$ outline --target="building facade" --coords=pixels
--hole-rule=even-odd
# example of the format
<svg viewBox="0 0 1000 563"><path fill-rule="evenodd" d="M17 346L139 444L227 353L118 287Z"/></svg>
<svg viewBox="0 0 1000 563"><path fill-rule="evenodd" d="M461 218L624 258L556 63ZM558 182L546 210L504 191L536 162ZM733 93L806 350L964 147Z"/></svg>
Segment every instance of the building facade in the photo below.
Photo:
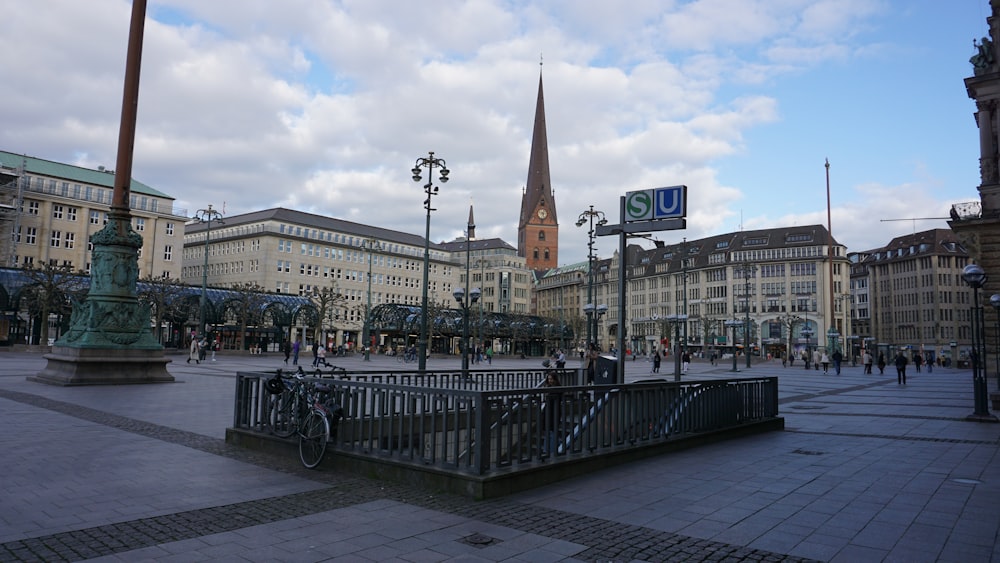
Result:
<svg viewBox="0 0 1000 563"><path fill-rule="evenodd" d="M854 328L863 339L871 338L878 352L883 353L888 361L901 349L911 356L919 352L924 359L930 361L939 359L948 364L967 365L972 341L970 309L973 291L962 280L962 270L969 262L969 256L956 234L946 229L934 229L895 238L884 247L863 253L864 276L852 277L852 283L861 288L863 282L871 303L873 313L867 323L857 323ZM856 311L860 312L862 303L856 303Z"/></svg>
<svg viewBox="0 0 1000 563"><path fill-rule="evenodd" d="M90 272L92 248L88 238L104 226L110 206L114 181L114 172L100 168L96 170L0 151L0 202L6 211L0 215L4 232L11 232L13 237L3 237L0 248L4 267L27 267L47 264L67 267L74 271ZM132 227L143 239L143 245L139 252L139 278L180 276L185 210L174 208L174 198L132 179L131 184L131 201Z"/></svg>

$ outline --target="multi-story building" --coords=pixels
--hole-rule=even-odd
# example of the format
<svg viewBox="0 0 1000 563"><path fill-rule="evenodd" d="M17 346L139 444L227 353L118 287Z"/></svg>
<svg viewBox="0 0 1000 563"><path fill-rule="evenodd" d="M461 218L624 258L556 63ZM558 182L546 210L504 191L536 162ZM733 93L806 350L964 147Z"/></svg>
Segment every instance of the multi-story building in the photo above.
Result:
<svg viewBox="0 0 1000 563"><path fill-rule="evenodd" d="M363 326L370 294L371 305L391 304L421 306L424 247L424 237L383 228L282 208L273 208L212 221L211 231L207 222L188 224L185 234L183 281L193 285L204 283L214 287L228 287L238 283L255 282L265 290L300 295L308 295L323 288L334 288L342 297L330 338L337 344L355 344ZM487 312L527 312L530 287L530 277L523 258L518 257L514 248L497 238L473 242L467 258L465 240L448 243L429 243L428 303L433 308L453 308L453 289L465 285L466 260L469 259L472 287L482 287L481 308ZM207 271L205 251L207 237L208 241Z"/></svg>
<svg viewBox="0 0 1000 563"><path fill-rule="evenodd" d="M4 266L19 267L47 264L65 266L77 271L90 272L92 248L88 237L103 227L110 207L114 184L114 172L103 168L91 169L0 151L0 204L6 206L7 212L1 215L4 232L13 232L13 237L3 237L0 248ZM131 200L132 228L143 237L143 245L139 252L139 278L179 276L185 211L174 207L174 198L133 179L131 183Z"/></svg>
<svg viewBox="0 0 1000 563"><path fill-rule="evenodd" d="M858 333L863 337L874 337L878 352L884 353L888 362L898 349L908 350L912 355L918 350L927 361L939 358L966 364L971 347L971 290L961 278L962 270L969 262L968 254L955 233L946 229L934 229L895 238L884 247L864 253L867 257L859 263L865 266L872 309L870 332ZM864 330L864 325L857 325L857 330ZM864 278L851 279L856 283Z"/></svg>
<svg viewBox="0 0 1000 563"><path fill-rule="evenodd" d="M692 350L709 352L713 347L732 350L732 333L722 324L727 320L749 321L750 335L738 328L736 348L747 346L777 355L791 350L800 354L806 347L845 348L851 337L848 315L849 264L845 248L830 237L827 229L818 225L730 233L646 250L630 245L627 251L626 347L644 353L679 340ZM599 316L597 340L606 348L617 339L619 313L618 254L594 263L595 306L606 305L606 314ZM575 287L573 278L536 285L538 307L549 311L568 286L586 292L587 275L583 275Z"/></svg>

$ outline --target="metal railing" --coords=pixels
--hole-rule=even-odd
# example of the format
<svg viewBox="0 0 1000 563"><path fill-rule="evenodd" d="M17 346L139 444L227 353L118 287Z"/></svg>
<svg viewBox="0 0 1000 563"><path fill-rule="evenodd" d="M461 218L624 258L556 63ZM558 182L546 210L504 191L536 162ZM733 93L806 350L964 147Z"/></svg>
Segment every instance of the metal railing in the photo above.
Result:
<svg viewBox="0 0 1000 563"><path fill-rule="evenodd" d="M536 387L545 375L539 371L509 372L477 372L463 379L460 372L350 373L323 381L333 388L332 395L345 411L337 434L335 448L357 454L478 475L521 469L542 462L561 461L643 447L777 418L777 377L684 382L656 382L601 386L572 385L549 388ZM266 405L270 398L262 385L271 373L239 373L237 379L234 429L266 433Z"/></svg>

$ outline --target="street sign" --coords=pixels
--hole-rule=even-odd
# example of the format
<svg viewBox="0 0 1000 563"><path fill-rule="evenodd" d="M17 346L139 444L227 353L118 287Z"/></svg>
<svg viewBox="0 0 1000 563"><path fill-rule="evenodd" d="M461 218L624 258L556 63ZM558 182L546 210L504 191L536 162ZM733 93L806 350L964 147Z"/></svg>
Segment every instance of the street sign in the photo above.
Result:
<svg viewBox="0 0 1000 563"><path fill-rule="evenodd" d="M687 185L663 187L634 191L626 193L625 222L644 221L686 217L686 199Z"/></svg>

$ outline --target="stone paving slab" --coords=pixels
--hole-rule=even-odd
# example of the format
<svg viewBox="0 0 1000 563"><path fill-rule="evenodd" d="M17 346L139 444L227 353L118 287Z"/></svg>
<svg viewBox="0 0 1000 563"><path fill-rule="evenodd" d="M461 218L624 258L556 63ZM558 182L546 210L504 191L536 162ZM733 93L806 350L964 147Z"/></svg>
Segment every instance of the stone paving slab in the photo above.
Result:
<svg viewBox="0 0 1000 563"><path fill-rule="evenodd" d="M0 480L0 560L313 561L323 560L418 561L682 561L1000 561L997 532L1000 527L1000 425L966 422L973 401L970 372L944 370L909 376L907 387L895 385L895 377L862 375L860 366L835 376L769 363L736 373L696 361L684 379L773 375L779 377L779 399L787 430L660 456L497 500L477 502L331 471L307 471L295 461L235 448L221 441L231 417L235 371L283 368L280 358L220 355L216 363L169 365L179 383L138 386L59 388L24 381L45 364L38 355L0 352L0 422L13 430L3 435L5 479ZM374 357L368 364L358 357L337 359L347 368L400 369L391 358ZM627 380L649 378L648 363L625 362ZM532 370L539 361L498 358L494 366ZM433 359L430 368L456 363L458 359Z"/></svg>

